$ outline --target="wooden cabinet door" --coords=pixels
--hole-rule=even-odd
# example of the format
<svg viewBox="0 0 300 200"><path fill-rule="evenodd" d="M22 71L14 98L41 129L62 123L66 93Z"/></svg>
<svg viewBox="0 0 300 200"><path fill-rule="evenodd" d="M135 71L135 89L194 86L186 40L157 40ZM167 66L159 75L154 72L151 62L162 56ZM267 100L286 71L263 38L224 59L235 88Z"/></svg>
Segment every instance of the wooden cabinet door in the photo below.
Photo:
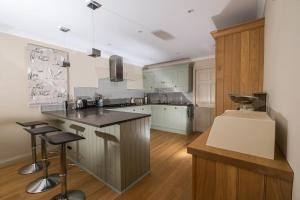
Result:
<svg viewBox="0 0 300 200"><path fill-rule="evenodd" d="M263 88L263 60L264 38L264 20L260 19L255 21L213 32L212 34L216 42L216 112L216 116L223 114L224 111L230 109L235 109L239 106L232 102L229 97L229 94L248 95L252 95L256 92L262 92Z"/></svg>

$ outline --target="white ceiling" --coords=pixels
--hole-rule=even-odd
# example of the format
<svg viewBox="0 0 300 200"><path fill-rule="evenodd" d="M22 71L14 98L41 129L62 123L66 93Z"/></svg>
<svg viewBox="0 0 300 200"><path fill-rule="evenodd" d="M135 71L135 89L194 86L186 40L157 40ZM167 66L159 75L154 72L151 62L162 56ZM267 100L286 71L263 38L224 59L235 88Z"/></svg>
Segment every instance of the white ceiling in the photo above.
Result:
<svg viewBox="0 0 300 200"><path fill-rule="evenodd" d="M113 54L118 54L124 57L125 61L134 64L143 66L144 65L167 61L182 58L193 58L210 56L214 54L214 43L212 38L210 32L218 28L241 22L247 20L256 18L257 14L257 0L96 0L104 6L95 11L96 37L96 48L101 49L106 56ZM92 40L92 10L86 7L86 0L81 0L0 0L0 31L46 42L85 52L89 50L93 45ZM162 30L167 32L174 36L174 39L165 41L157 37L150 33L157 30ZM70 33L63 33L58 30L60 26L65 26L71 28ZM191 9L195 11L191 13L186 12ZM142 33L138 33L141 29Z"/></svg>

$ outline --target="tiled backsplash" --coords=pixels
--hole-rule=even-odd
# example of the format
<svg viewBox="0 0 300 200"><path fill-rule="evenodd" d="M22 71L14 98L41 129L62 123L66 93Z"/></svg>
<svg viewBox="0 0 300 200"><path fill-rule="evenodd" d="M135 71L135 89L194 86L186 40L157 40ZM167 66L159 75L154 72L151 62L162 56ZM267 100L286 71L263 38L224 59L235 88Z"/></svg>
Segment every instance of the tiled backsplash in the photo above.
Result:
<svg viewBox="0 0 300 200"><path fill-rule="evenodd" d="M149 102L155 104L161 103L178 104L191 104L192 102L192 93L171 92L170 92L166 93L148 93L147 95L149 99Z"/></svg>
<svg viewBox="0 0 300 200"><path fill-rule="evenodd" d="M128 101L130 97L137 98L143 98L145 94L143 90L137 90L127 89L127 81L125 80L121 82L111 82L109 78L105 79L99 79L98 84L98 88L92 87L78 87L74 88L74 94L75 98L78 97L94 97L96 93L103 95L106 103L108 102L113 103L121 102L123 103ZM192 93L171 92L173 90L161 90L154 93L148 93L149 101L151 103L160 103L181 104L188 104L192 103Z"/></svg>
<svg viewBox="0 0 300 200"><path fill-rule="evenodd" d="M144 91L142 90L137 90L127 89L127 81L125 80L121 82L111 82L109 78L105 79L99 79L98 84L98 88L92 87L78 87L74 88L74 94L75 98L81 96L90 97L94 97L96 93L101 94L103 95L105 99L114 99L129 98L133 97L136 98L140 98L144 97Z"/></svg>

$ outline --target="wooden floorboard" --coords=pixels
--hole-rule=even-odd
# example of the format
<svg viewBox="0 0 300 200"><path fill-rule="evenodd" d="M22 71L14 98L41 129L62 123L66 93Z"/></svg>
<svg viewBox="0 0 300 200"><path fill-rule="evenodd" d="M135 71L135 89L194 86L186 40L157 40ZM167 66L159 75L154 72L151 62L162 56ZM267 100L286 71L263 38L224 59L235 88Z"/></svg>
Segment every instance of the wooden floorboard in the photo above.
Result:
<svg viewBox="0 0 300 200"><path fill-rule="evenodd" d="M99 181L90 175L80 170L76 167L69 168L68 185L68 189L79 189L86 193L87 200L160 200L191 200L192 191L192 156L186 153L186 146L196 138L198 134L186 136L154 130L151 130L151 173L130 189L121 195L116 193ZM31 161L24 161L16 164L0 168L0 200L45 200L49 199L56 194L60 192L60 185L47 192L39 194L26 194L25 189L26 185L33 180L41 175L42 173L24 176L17 174L17 169ZM54 173L59 171L59 159L52 159L49 169L49 173Z"/></svg>

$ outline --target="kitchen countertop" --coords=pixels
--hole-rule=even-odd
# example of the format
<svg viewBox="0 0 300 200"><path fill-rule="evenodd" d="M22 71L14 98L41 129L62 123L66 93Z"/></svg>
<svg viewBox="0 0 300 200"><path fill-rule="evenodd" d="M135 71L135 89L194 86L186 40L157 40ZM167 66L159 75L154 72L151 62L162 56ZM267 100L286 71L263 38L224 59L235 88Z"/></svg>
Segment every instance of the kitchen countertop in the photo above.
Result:
<svg viewBox="0 0 300 200"><path fill-rule="evenodd" d="M105 106L103 107L108 109L119 108L123 108L130 107L145 106L157 105L168 106L190 106L187 104L173 104L157 103L158 104L153 103L151 104L135 105L119 106L120 107L112 106Z"/></svg>
<svg viewBox="0 0 300 200"><path fill-rule="evenodd" d="M129 121L147 117L149 117L152 115L146 114L131 113L125 112L121 112L108 110L104 108L86 108L88 109L76 110L68 110L68 112L62 111L49 111L41 112L44 114L53 117L61 118L81 123L93 126L102 128L108 126L118 124Z"/></svg>

